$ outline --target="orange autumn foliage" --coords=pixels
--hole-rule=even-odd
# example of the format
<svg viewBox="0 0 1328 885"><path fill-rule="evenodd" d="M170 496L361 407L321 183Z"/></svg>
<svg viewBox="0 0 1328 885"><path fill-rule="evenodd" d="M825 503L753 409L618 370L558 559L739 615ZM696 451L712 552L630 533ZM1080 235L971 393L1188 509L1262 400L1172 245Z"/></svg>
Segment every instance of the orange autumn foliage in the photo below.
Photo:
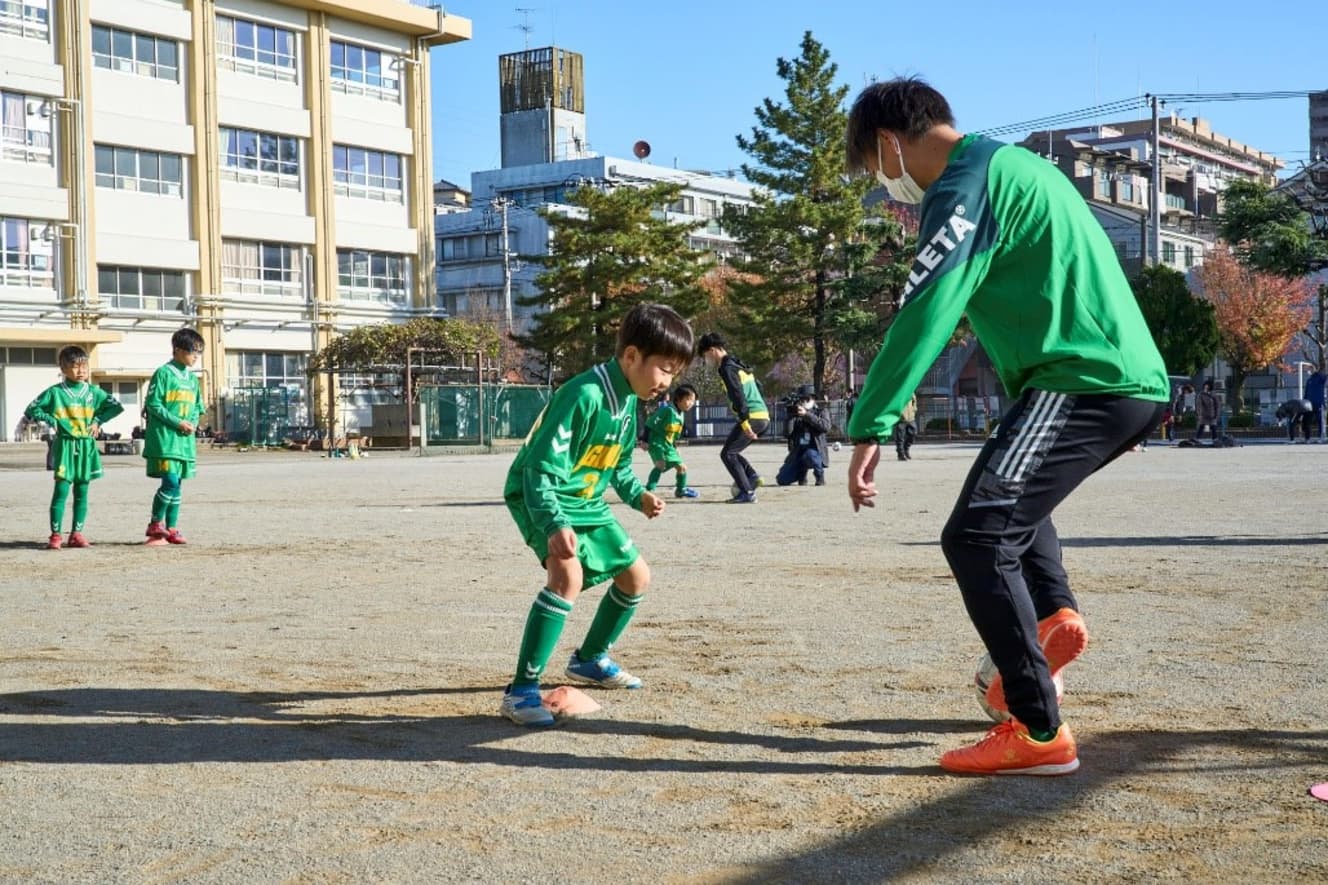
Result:
<svg viewBox="0 0 1328 885"><path fill-rule="evenodd" d="M1241 376L1279 361L1286 353L1298 332L1309 321L1311 289L1306 279L1291 279L1252 270L1239 263L1226 249L1219 248L1207 254L1204 265L1197 272L1197 292L1213 305L1220 335L1220 351L1235 373Z"/></svg>

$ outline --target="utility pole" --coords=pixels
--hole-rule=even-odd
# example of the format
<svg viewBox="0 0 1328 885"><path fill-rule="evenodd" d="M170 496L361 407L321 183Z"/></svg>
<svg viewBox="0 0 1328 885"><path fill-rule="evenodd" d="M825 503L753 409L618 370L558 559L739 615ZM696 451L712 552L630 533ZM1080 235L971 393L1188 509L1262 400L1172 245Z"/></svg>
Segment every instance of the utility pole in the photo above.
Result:
<svg viewBox="0 0 1328 885"><path fill-rule="evenodd" d="M1153 266L1159 265L1162 259L1161 240L1161 203L1164 198L1165 186L1162 176L1162 167L1160 151L1160 122L1159 111L1160 99L1155 95L1149 95L1152 117L1151 147L1152 171L1152 192L1150 196L1150 245Z"/></svg>
<svg viewBox="0 0 1328 885"><path fill-rule="evenodd" d="M501 195L494 199L493 205L500 210L502 227L501 240L501 250L503 274L503 299L506 330L509 335L513 332L512 287L512 274L510 258L508 211L511 204L510 200Z"/></svg>

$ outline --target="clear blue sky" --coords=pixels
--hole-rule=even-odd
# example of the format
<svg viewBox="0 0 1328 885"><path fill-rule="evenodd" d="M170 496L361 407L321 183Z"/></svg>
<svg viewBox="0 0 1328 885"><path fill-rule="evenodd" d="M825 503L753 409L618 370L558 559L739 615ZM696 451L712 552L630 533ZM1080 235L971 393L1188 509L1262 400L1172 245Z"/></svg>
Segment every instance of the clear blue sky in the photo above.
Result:
<svg viewBox="0 0 1328 885"><path fill-rule="evenodd" d="M636 139L653 144L652 163L715 170L737 167L746 159L734 141L754 124L753 110L763 98L783 92L774 68L777 57L795 58L805 29L827 47L852 95L872 77L920 74L948 96L961 131L993 127L1151 92L1166 93L1328 89L1328 66L1314 46L1328 37L1328 1L1279 3L1266 15L1258 5L1227 10L1218 2L1118 0L1110 4L1036 3L990 4L965 0L912 4L834 0L753 2L749 0L676 0L670 3L603 0L456 0L447 11L473 20L474 40L433 50L434 173L469 188L470 172L499 167L497 56L525 47L518 5L530 6L531 48L554 44L585 55L588 140L596 153L628 157ZM1291 169L1308 158L1308 115L1306 99L1182 106L1183 116L1204 115L1216 131L1282 157Z"/></svg>

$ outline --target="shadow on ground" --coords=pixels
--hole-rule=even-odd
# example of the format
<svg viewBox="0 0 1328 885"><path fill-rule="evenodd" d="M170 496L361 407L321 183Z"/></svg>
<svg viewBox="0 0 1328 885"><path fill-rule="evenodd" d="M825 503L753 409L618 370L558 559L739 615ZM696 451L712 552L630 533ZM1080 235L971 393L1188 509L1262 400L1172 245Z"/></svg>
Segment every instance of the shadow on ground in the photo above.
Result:
<svg viewBox="0 0 1328 885"><path fill-rule="evenodd" d="M522 740L539 736L493 715L364 714L310 710L317 705L412 698L415 710L427 696L482 693L497 699L500 691L495 685L436 689L406 689L375 692L235 692L182 689L125 689L83 688L0 695L0 761L58 764L172 764L196 762L278 762L320 760L438 761L605 771L718 772L768 774L850 773L876 775L933 774L936 769L842 762L644 758L545 752L520 747ZM698 744L743 745L793 755L881 752L927 746L927 741L823 738L710 730L678 725L605 719L570 720L561 728L585 735L635 736ZM929 723L920 720L911 729L898 724L891 734L928 732ZM15 717L74 718L75 722L14 722Z"/></svg>

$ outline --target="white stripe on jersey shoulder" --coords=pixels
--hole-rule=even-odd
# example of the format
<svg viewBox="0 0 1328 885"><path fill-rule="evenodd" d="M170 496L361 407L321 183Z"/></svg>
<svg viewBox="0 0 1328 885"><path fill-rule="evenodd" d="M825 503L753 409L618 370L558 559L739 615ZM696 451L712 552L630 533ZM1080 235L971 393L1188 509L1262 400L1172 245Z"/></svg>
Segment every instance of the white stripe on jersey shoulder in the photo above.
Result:
<svg viewBox="0 0 1328 885"><path fill-rule="evenodd" d="M611 412L616 415L619 411L621 405L617 394L614 388L611 377L607 369L608 363L595 364L594 370L604 390L609 403Z"/></svg>

